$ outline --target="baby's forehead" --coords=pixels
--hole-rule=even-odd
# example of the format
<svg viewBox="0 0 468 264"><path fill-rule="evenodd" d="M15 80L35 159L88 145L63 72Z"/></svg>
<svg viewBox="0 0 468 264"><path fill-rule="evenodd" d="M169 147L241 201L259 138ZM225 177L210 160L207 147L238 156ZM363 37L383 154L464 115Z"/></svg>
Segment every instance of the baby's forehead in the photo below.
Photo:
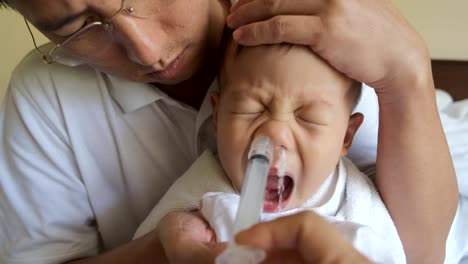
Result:
<svg viewBox="0 0 468 264"><path fill-rule="evenodd" d="M227 54L222 66L220 74L220 79L223 86L238 89L248 89L271 86L281 89L286 89L290 92L309 93L320 92L320 90L327 89L331 93L337 92L341 93L349 88L351 80L340 73L319 57L304 46L284 44L278 45L268 45L252 47L244 47L233 44L227 47Z"/></svg>
<svg viewBox="0 0 468 264"><path fill-rule="evenodd" d="M274 45L250 47L244 47L231 45L228 49L226 57L223 63L219 77L221 90L225 89L230 93L239 93L244 94L240 98L282 98L294 103L294 108L308 105L318 101L322 101L336 105L347 105L352 110L356 104L360 95L360 84L339 72L305 46L280 44L282 45ZM269 99L263 99L264 103Z"/></svg>

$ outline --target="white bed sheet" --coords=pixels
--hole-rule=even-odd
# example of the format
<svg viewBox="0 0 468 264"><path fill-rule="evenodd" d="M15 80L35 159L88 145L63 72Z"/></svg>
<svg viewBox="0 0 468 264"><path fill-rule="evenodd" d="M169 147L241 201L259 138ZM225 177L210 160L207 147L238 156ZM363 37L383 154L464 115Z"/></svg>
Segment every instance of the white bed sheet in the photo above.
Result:
<svg viewBox="0 0 468 264"><path fill-rule="evenodd" d="M464 264L468 264L468 99L454 102L452 97L446 92L441 90L436 90L437 102L442 123L448 142L456 173L459 188L460 198L460 202L457 213L450 232L446 248L446 264L455 264L459 263Z"/></svg>
<svg viewBox="0 0 468 264"><path fill-rule="evenodd" d="M441 90L437 90L437 102L443 127L446 135L450 150L456 172L459 187L460 195L468 199L468 99L454 102L451 96L446 92Z"/></svg>

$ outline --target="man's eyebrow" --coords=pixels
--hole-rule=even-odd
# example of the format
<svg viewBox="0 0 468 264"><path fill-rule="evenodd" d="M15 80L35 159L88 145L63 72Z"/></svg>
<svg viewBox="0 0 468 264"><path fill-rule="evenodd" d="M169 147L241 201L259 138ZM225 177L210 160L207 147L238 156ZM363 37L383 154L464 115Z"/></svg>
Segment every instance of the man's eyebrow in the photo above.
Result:
<svg viewBox="0 0 468 264"><path fill-rule="evenodd" d="M39 30L44 31L54 31L59 29L71 22L75 20L79 17L88 12L88 9L85 9L85 10L60 18L52 20L37 21L36 26Z"/></svg>

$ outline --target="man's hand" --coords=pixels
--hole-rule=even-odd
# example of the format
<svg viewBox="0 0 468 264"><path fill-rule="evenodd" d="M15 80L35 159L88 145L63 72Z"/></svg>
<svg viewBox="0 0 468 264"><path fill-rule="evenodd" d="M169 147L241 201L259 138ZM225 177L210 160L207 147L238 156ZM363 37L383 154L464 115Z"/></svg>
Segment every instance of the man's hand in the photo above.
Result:
<svg viewBox="0 0 468 264"><path fill-rule="evenodd" d="M287 43L307 45L339 71L344 73L353 79L366 83L375 88L380 92L378 88L398 87L396 81L407 82L419 74L430 74L430 62L426 46L418 34L388 0L240 0L231 9L231 13L227 18L227 23L229 27L236 29L233 34L235 40L244 45L254 45L280 43Z"/></svg>
<svg viewBox="0 0 468 264"><path fill-rule="evenodd" d="M332 224L328 222L318 215L310 211L305 211L297 214L277 219L273 221L260 223L249 229L240 233L236 237L236 243L264 250L268 253L267 260L263 263L370 263L370 261L351 246Z"/></svg>
<svg viewBox="0 0 468 264"><path fill-rule="evenodd" d="M175 212L168 215L162 219L157 228L157 232L162 244L169 263L213 263L215 258L226 246L225 244L216 242L216 236L214 232L205 220L204 220L199 212Z"/></svg>

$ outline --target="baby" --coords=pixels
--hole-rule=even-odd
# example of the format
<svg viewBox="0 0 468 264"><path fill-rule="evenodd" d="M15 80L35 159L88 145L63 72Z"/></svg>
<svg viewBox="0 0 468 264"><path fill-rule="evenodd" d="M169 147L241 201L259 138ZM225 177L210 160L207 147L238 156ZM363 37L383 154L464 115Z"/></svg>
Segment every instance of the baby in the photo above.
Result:
<svg viewBox="0 0 468 264"><path fill-rule="evenodd" d="M219 242L229 240L231 234L248 159L247 155L253 139L260 135L269 137L275 146L283 148L287 157L283 197L280 205L277 193L278 169L275 161L270 169L264 203L263 221L305 210L312 210L334 223L359 251L375 262L388 263L406 263L403 248L392 220L371 181L344 157L351 146L353 138L364 118L362 114L352 112L360 96L360 85L337 71L305 47L289 45L277 45L253 47L239 47L232 41L227 44L225 56L219 76L219 91L212 93L213 123L217 138L218 153L217 157L206 151L171 188L137 231L136 238L154 229L162 218L170 212L181 210L199 210L215 232ZM282 212L275 212L278 207L282 208Z"/></svg>

